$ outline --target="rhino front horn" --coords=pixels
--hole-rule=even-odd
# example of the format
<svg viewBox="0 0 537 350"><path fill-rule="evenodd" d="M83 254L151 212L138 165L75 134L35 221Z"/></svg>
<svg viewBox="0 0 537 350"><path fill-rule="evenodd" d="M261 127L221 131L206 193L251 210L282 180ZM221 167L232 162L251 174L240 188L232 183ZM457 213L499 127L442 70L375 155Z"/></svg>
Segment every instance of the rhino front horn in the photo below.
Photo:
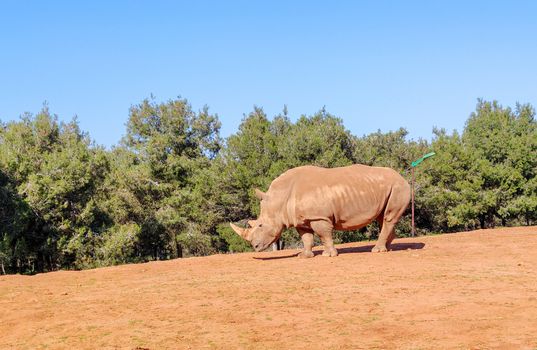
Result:
<svg viewBox="0 0 537 350"><path fill-rule="evenodd" d="M247 229L241 228L237 226L232 223L230 223L230 227L239 235L245 239L248 240L247 235L248 237L248 234Z"/></svg>

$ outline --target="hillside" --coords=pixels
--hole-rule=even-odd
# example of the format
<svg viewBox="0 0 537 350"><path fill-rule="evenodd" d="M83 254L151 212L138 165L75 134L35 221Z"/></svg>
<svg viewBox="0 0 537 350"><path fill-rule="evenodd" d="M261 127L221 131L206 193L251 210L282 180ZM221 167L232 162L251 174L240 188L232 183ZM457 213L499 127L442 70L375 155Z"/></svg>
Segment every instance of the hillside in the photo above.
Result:
<svg viewBox="0 0 537 350"><path fill-rule="evenodd" d="M338 349L536 349L537 343L537 227L526 227L476 231L464 233L395 240L395 251L383 254L369 253L370 241L339 246L340 256L331 259L320 256L306 260L296 258L297 250L263 253L248 253L173 260L82 271L63 271L31 276L0 276L0 349Z"/></svg>

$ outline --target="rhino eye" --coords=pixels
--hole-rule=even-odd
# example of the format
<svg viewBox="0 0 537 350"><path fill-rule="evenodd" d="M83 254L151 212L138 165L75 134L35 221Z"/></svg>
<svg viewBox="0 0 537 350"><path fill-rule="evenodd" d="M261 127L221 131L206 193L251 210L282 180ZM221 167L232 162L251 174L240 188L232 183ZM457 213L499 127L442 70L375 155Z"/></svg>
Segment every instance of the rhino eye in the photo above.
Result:
<svg viewBox="0 0 537 350"><path fill-rule="evenodd" d="M259 224L258 227L262 227L262 224Z"/></svg>

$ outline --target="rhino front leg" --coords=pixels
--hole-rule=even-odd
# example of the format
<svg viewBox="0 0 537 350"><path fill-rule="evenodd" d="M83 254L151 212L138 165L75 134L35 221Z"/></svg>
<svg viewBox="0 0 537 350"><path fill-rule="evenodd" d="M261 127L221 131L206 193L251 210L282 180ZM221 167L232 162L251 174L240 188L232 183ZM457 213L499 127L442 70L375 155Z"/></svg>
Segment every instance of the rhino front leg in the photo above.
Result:
<svg viewBox="0 0 537 350"><path fill-rule="evenodd" d="M313 236L313 232L305 231L307 230L297 229L301 237L303 244L304 248L302 252L297 255L301 258L310 258L314 257L314 253L312 251L313 243L314 241Z"/></svg>
<svg viewBox="0 0 537 350"><path fill-rule="evenodd" d="M334 246L332 234L333 230L333 226L331 222L322 220L318 220L320 221L315 221L310 223L310 225L314 231L314 232L318 234L322 241L325 249L322 254L323 256L334 257L338 255L338 251Z"/></svg>

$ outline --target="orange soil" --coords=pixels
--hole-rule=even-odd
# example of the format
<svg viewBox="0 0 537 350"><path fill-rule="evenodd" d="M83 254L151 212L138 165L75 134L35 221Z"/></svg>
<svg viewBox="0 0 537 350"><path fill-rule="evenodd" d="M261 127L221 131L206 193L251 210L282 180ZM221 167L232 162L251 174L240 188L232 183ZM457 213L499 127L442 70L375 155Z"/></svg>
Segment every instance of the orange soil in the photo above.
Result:
<svg viewBox="0 0 537 350"><path fill-rule="evenodd" d="M371 242L354 243L339 246L340 256L335 258L322 257L318 248L316 258L304 260L295 257L297 250L202 257L114 267L83 271L63 271L31 276L0 276L0 349L537 349L537 227L477 231L466 233L395 240L394 252L370 254Z"/></svg>

